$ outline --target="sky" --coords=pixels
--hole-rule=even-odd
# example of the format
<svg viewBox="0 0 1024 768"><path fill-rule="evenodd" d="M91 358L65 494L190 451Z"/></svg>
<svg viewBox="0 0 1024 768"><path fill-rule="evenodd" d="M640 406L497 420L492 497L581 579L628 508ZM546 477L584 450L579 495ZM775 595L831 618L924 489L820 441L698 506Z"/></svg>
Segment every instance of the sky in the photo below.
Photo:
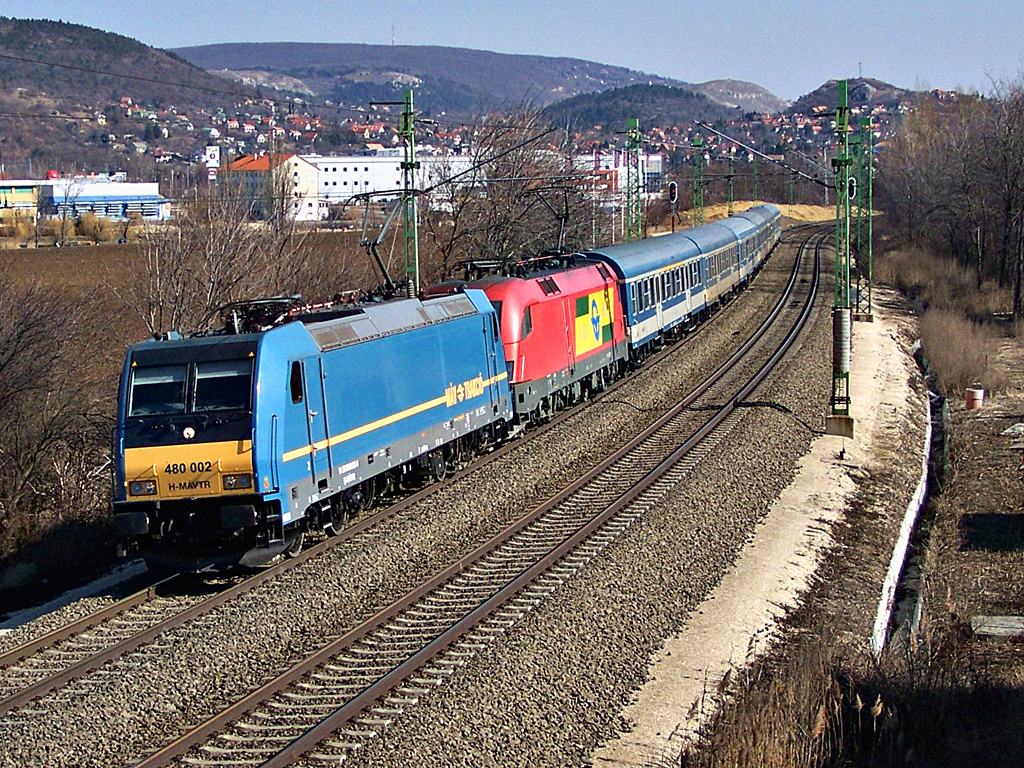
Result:
<svg viewBox="0 0 1024 768"><path fill-rule="evenodd" d="M1024 24L1020 0L968 1L929 0L821 2L769 2L749 0L714 0L704 3L651 0L634 4L599 0L520 0L513 2L447 0L378 0L360 3L317 0L282 2L244 0L133 0L127 4L96 0L2 0L0 16L62 20L125 35L161 49L228 42L314 42L452 46L511 53L574 57L695 83L716 79L746 80L761 85L782 98L794 100L833 78L873 77L903 88L991 91L994 81L1016 79L1024 69Z"/></svg>

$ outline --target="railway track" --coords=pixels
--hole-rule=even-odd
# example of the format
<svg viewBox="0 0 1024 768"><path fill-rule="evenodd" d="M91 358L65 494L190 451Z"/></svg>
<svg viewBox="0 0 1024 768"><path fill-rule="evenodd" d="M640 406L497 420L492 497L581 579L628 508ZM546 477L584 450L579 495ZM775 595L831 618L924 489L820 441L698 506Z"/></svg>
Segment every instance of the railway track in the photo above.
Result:
<svg viewBox="0 0 1024 768"><path fill-rule="evenodd" d="M741 418L743 403L790 348L809 316L817 292L819 251L825 236L807 236L785 294L760 329L714 375L636 437L588 473L439 574L209 720L136 765L141 768L179 764L206 766L285 766L302 757L329 763L340 762L506 631L619 536L685 477Z"/></svg>
<svg viewBox="0 0 1024 768"><path fill-rule="evenodd" d="M283 560L247 579L237 579L211 596L203 597L180 589L181 579L170 579L142 590L95 613L0 655L0 715L26 707L32 702L154 641L164 633L193 621L229 603L243 593L250 591L340 544L357 544L381 522L424 500L428 496L521 446L522 441L513 441L472 462L441 483L428 486L373 514L369 515L347 528L340 536L327 539L309 548L294 559ZM579 410L572 409L558 414L548 422L530 431L527 438L532 440L559 426ZM644 370L651 371L686 345L672 344L648 360ZM590 402L596 403L613 396L618 387L629 381L629 376L612 385ZM695 338L711 326L705 322L688 338Z"/></svg>

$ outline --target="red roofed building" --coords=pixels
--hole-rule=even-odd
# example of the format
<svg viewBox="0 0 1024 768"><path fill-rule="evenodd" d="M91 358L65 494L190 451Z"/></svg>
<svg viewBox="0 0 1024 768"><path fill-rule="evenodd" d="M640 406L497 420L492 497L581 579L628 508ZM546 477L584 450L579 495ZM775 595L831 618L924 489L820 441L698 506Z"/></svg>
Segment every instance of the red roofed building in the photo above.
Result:
<svg viewBox="0 0 1024 768"><path fill-rule="evenodd" d="M295 154L242 155L221 172L224 183L231 183L231 177L242 180L241 186L254 214L264 219L272 217L277 212L283 212L296 221L316 221L324 218L327 212L327 204L319 199L319 170L315 165Z"/></svg>

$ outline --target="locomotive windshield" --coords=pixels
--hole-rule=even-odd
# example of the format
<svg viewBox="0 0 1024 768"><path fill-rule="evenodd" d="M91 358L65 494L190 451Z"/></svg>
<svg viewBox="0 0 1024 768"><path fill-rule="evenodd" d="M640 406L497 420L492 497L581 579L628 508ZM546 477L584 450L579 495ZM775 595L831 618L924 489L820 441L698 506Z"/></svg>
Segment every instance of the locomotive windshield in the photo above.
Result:
<svg viewBox="0 0 1024 768"><path fill-rule="evenodd" d="M145 368L137 368L133 370L129 416L168 415L185 413L185 388L187 365L174 365L172 366L157 366Z"/></svg>
<svg viewBox="0 0 1024 768"><path fill-rule="evenodd" d="M252 359L247 360L196 363L196 372L194 412L224 410L236 410L249 409L250 403L252 368Z"/></svg>
<svg viewBox="0 0 1024 768"><path fill-rule="evenodd" d="M133 368L128 415L132 417L250 409L253 361L248 359Z"/></svg>

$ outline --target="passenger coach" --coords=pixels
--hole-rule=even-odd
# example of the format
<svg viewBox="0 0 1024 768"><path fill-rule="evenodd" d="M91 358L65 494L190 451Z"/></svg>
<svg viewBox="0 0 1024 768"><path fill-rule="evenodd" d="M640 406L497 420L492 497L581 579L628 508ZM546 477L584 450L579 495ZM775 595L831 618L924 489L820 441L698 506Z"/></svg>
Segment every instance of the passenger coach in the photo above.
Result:
<svg viewBox="0 0 1024 768"><path fill-rule="evenodd" d="M747 281L764 260L780 236L781 214L774 205L766 204L752 208L740 215L677 233L585 252L586 256L607 263L619 281L631 360L639 363L669 334L687 329L701 320L709 308Z"/></svg>

